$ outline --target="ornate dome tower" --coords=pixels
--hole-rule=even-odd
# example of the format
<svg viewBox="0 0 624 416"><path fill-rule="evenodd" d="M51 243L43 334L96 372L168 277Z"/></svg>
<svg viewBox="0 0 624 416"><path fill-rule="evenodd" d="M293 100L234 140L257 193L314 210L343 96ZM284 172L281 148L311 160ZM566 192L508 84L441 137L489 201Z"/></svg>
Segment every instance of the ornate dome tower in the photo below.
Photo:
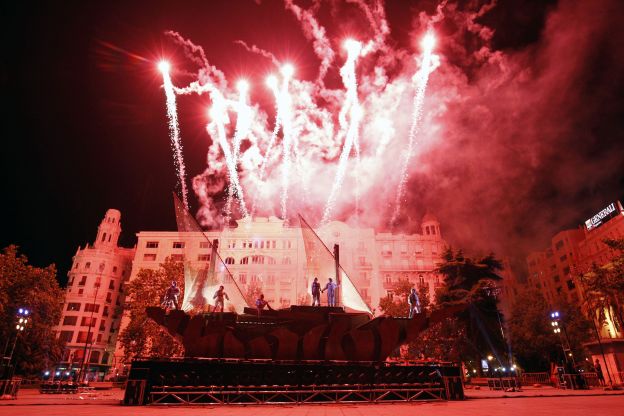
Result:
<svg viewBox="0 0 624 416"><path fill-rule="evenodd" d="M442 238L440 230L440 224L436 217L429 212L424 215L421 225L422 231L422 236L434 236L437 238Z"/></svg>
<svg viewBox="0 0 624 416"><path fill-rule="evenodd" d="M113 209L108 209L98 228L98 231L96 239L94 243L94 247L99 248L113 248L117 247L118 239L121 232L121 225L120 221L121 215L120 211Z"/></svg>

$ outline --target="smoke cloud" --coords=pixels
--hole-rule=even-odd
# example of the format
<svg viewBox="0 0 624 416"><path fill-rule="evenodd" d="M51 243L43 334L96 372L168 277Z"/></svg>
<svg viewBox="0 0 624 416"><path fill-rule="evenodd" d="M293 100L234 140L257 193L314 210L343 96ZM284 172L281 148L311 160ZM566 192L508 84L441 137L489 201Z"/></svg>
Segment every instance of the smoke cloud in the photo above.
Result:
<svg viewBox="0 0 624 416"><path fill-rule="evenodd" d="M334 37L331 28L339 23L359 28L354 38L364 45L356 67L357 93L362 112L359 127L359 165L353 152L332 212L333 219L395 232L418 232L420 218L428 210L439 218L444 236L455 245L476 251L494 250L501 255L524 256L529 249L539 249L556 230L579 223L579 211L603 206L604 189L615 190L624 164L624 149L615 138L622 138L622 102L624 54L615 52L622 46L622 7L618 1L562 1L548 13L539 39L513 49L495 49L496 23L485 24L499 6L494 2L441 2L427 11L414 10L409 47L399 47L381 2L356 0L343 4L317 2L309 9L287 0L284 10L298 20L318 59L318 76L313 80L298 79L296 70L288 86L292 108L292 169L289 173L288 214L293 217L299 212L313 224L320 220L333 185L345 139L345 128L338 118L348 89L326 81L348 58L341 32ZM265 154L275 126L274 110L251 103L252 123L237 160L239 178L250 206L255 197L256 215L279 215L283 189L283 132L279 134L272 152ZM389 225L400 177L400 161L406 149L415 90L412 79L421 66L419 41L429 28L436 33L440 65L430 75L418 136L415 141L406 190L397 224ZM193 188L201 206L196 216L205 227L216 228L223 226L223 207L228 184L228 170L217 139L218 125L211 119L206 128L211 139L205 171L193 178ZM230 106L224 124L228 140L233 141L238 95L224 73L210 64L204 50L175 32L168 34L186 49L190 63L197 65L197 82L177 92L219 93ZM276 60L269 52L240 43L251 51ZM331 22L320 18L323 7L331 7ZM267 168L263 176L258 175L264 162ZM240 216L234 203L233 218Z"/></svg>

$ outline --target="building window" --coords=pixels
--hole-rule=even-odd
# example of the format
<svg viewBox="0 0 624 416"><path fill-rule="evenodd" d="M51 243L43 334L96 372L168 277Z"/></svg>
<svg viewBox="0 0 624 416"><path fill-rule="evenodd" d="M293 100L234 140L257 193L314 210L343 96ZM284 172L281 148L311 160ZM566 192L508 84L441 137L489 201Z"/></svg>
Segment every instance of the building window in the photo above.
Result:
<svg viewBox="0 0 624 416"><path fill-rule="evenodd" d="M199 248L209 248L211 247L211 243L207 241L201 241L199 246L201 247Z"/></svg>
<svg viewBox="0 0 624 416"><path fill-rule="evenodd" d="M105 331L106 327L106 324L104 320L101 320L99 328L99 331Z"/></svg>
<svg viewBox="0 0 624 416"><path fill-rule="evenodd" d="M276 263L276 262L275 258L271 257L268 257L267 260L268 264L271 265L275 265Z"/></svg>
<svg viewBox="0 0 624 416"><path fill-rule="evenodd" d="M104 306L103 312L102 316L105 317L109 316L109 308L108 306Z"/></svg>
<svg viewBox="0 0 624 416"><path fill-rule="evenodd" d="M235 264L235 259L232 257L227 257L225 260L225 264L229 264L230 265Z"/></svg>
<svg viewBox="0 0 624 416"><path fill-rule="evenodd" d="M362 256L361 256L359 257L358 258L358 264L362 266L366 265L366 257Z"/></svg>
<svg viewBox="0 0 624 416"><path fill-rule="evenodd" d="M117 274L117 270L118 270L117 266L114 266L112 270L113 274Z"/></svg>
<svg viewBox="0 0 624 416"><path fill-rule="evenodd" d="M240 264L248 264L249 258L250 257L245 257L241 259Z"/></svg>
<svg viewBox="0 0 624 416"><path fill-rule="evenodd" d="M146 243L146 248L151 248L153 249L158 248L159 244L159 242L157 241L149 241L147 242Z"/></svg>
<svg viewBox="0 0 624 416"><path fill-rule="evenodd" d="M173 242L172 247L175 249L181 249L185 247L185 243L183 242Z"/></svg>
<svg viewBox="0 0 624 416"><path fill-rule="evenodd" d="M172 254L170 257L171 260L177 262L185 261L184 260L184 255L182 254Z"/></svg>
<svg viewBox="0 0 624 416"><path fill-rule="evenodd" d="M268 274L267 280L268 284L275 284L275 276L271 274L269 276Z"/></svg>
<svg viewBox="0 0 624 416"><path fill-rule="evenodd" d="M67 311L80 311L81 304L79 303L68 303L67 306Z"/></svg>
<svg viewBox="0 0 624 416"><path fill-rule="evenodd" d="M77 316L65 316L63 320L62 326L63 325L70 325L72 326L76 325L77 321Z"/></svg>
<svg viewBox="0 0 624 416"><path fill-rule="evenodd" d="M112 296L111 292L108 292L107 294L106 301L107 303L111 303L112 301Z"/></svg>
<svg viewBox="0 0 624 416"><path fill-rule="evenodd" d="M154 253L146 253L145 255L144 253L143 260L146 261L156 261L156 254Z"/></svg>
<svg viewBox="0 0 624 416"><path fill-rule="evenodd" d="M568 289L568 290L572 290L575 289L575 285L573 281L569 279L569 280L566 281L566 282Z"/></svg>
<svg viewBox="0 0 624 416"><path fill-rule="evenodd" d="M94 304L88 303L86 304L85 305L85 312L93 312L98 313L99 311L99 306L98 304Z"/></svg>
<svg viewBox="0 0 624 416"><path fill-rule="evenodd" d="M70 343L72 342L73 335L73 331L61 331L60 334L59 339L61 342Z"/></svg>
<svg viewBox="0 0 624 416"><path fill-rule="evenodd" d="M85 286L87 280L87 276L82 276L78 284L78 286Z"/></svg>
<svg viewBox="0 0 624 416"><path fill-rule="evenodd" d="M384 278L386 283L392 283L392 279L390 274L385 274Z"/></svg>
<svg viewBox="0 0 624 416"><path fill-rule="evenodd" d="M257 248L259 247L259 243L256 239L256 241L254 241L254 248L258 249Z"/></svg>
<svg viewBox="0 0 624 416"><path fill-rule="evenodd" d="M90 269L91 263L89 262L88 261L85 265L85 269L88 269L86 270Z"/></svg>
<svg viewBox="0 0 624 416"><path fill-rule="evenodd" d="M239 275L239 282L242 284L246 284L246 274L242 273L240 274Z"/></svg>
<svg viewBox="0 0 624 416"><path fill-rule="evenodd" d="M109 290L114 290L115 288L114 281L112 280L110 281L109 282Z"/></svg>
<svg viewBox="0 0 624 416"><path fill-rule="evenodd" d="M272 248L275 249L276 249L276 240L272 240Z"/></svg>
<svg viewBox="0 0 624 416"><path fill-rule="evenodd" d="M90 333L86 331L80 331L77 338L76 342L79 343L89 343L91 342L93 337L93 333ZM75 352L79 352L80 356L81 359L83 350L78 350ZM75 353L75 359L79 358L78 356L77 358Z"/></svg>
<svg viewBox="0 0 624 416"><path fill-rule="evenodd" d="M252 274L250 279L251 283L259 283L260 281L260 280L256 274Z"/></svg>
<svg viewBox="0 0 624 416"><path fill-rule="evenodd" d="M92 363L98 364L99 362L100 356L100 352L98 351L92 351L91 354L89 362Z"/></svg>
<svg viewBox="0 0 624 416"><path fill-rule="evenodd" d="M74 269L78 269L79 265L79 263L77 263L74 265Z"/></svg>
<svg viewBox="0 0 624 416"><path fill-rule="evenodd" d="M81 322L81 326L88 326L95 327L97 319L95 318L86 317L82 317Z"/></svg>
<svg viewBox="0 0 624 416"><path fill-rule="evenodd" d="M282 264L286 265L290 265L291 263L291 261L290 257L284 257L282 263Z"/></svg>
<svg viewBox="0 0 624 416"><path fill-rule="evenodd" d="M230 240L228 243L228 248L231 249L235 249L236 247L236 240Z"/></svg>
<svg viewBox="0 0 624 416"><path fill-rule="evenodd" d="M199 261L206 262L210 261L210 255L208 254L199 254L197 260Z"/></svg>

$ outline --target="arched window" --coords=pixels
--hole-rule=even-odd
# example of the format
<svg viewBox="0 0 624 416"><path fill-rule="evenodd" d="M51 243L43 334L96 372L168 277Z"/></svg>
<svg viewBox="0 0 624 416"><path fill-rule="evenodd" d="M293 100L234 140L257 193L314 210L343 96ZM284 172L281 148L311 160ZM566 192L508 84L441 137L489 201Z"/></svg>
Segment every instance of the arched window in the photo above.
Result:
<svg viewBox="0 0 624 416"><path fill-rule="evenodd" d="M235 259L232 257L227 257L225 260L225 264L235 264Z"/></svg>
<svg viewBox="0 0 624 416"><path fill-rule="evenodd" d="M282 264L286 265L290 265L291 264L291 260L290 257L284 257L282 261Z"/></svg>
<svg viewBox="0 0 624 416"><path fill-rule="evenodd" d="M266 258L268 259L268 263L269 265L273 265L277 263L276 262L275 258L271 257Z"/></svg>
<svg viewBox="0 0 624 416"><path fill-rule="evenodd" d="M240 262L240 264L248 264L249 260L249 259L248 255L247 257L242 258Z"/></svg>
<svg viewBox="0 0 624 416"><path fill-rule="evenodd" d="M101 241L104 242L106 238L107 234L105 233L103 233Z"/></svg>

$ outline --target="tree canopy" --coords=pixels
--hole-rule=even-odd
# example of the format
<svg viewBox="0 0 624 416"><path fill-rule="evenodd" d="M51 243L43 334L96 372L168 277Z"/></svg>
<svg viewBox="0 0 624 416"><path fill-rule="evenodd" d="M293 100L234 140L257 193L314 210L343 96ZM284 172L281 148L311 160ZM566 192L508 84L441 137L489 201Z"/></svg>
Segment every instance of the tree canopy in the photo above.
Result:
<svg viewBox="0 0 624 416"><path fill-rule="evenodd" d="M613 323L613 327L617 333L610 335L616 337L623 334L624 318L624 238L618 239L605 239L603 242L613 250L614 254L610 261L602 265L593 264L590 270L580 276L584 291L584 299L586 307L594 316L597 323L601 326L606 326L609 321Z"/></svg>
<svg viewBox="0 0 624 416"><path fill-rule="evenodd" d="M525 371L547 371L551 362L564 362L562 343L565 343L564 334L558 335L553 332L550 315L551 311L545 299L540 291L536 289L530 289L520 293L512 306L512 310L508 324L511 343L514 356ZM562 322L565 327L573 354L577 362L587 355L582 344L590 339L590 323L582 314L578 307L561 299L559 310Z"/></svg>
<svg viewBox="0 0 624 416"><path fill-rule="evenodd" d="M159 325L147 317L145 309L149 306L158 306L162 301L164 295L172 281L176 281L180 290L180 307L183 298L184 284L184 268L182 262L175 261L168 257L158 270L146 269L141 269L136 276L127 286L126 313L129 317L128 325L122 331L120 335L120 342L124 351L124 361L129 362L132 358L142 356L162 357L179 356L184 352L181 343Z"/></svg>
<svg viewBox="0 0 624 416"><path fill-rule="evenodd" d="M16 335L16 314L19 308L28 308L30 318L25 330L20 333L16 344L12 362L16 366L16 374L31 375L39 374L43 369L51 367L58 362L62 354L62 343L57 339L53 329L59 322L63 304L64 294L56 279L56 267L52 265L42 268L29 265L27 257L23 254L19 254L17 246L11 245L4 249L0 256L0 338L1 342L0 347L9 354Z"/></svg>

